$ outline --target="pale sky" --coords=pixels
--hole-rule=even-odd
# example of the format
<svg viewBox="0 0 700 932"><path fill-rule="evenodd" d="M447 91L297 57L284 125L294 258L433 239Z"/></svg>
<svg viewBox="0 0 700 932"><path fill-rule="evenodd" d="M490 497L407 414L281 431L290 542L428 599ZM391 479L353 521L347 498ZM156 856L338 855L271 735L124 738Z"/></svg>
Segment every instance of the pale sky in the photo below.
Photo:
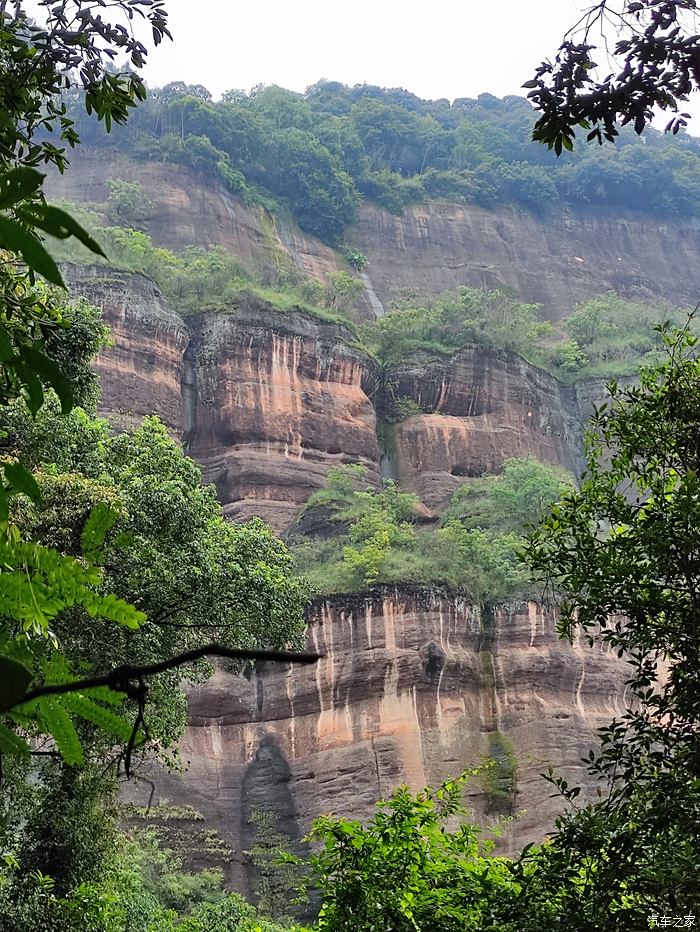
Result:
<svg viewBox="0 0 700 932"><path fill-rule="evenodd" d="M385 87L402 87L426 99L473 97L485 91L499 96L528 93L520 86L531 77L539 62L554 55L566 30L573 26L592 0L434 0L347 0L343 4L329 0L193 0L167 0L173 40L150 52L145 77L150 86L161 86L175 79L206 86L215 98L230 87L248 90L256 84L275 84L300 92L323 77L350 85L364 82ZM700 95L694 93L685 109L693 115L688 131L700 136ZM606 74L611 68L601 52L599 63ZM655 123L661 129L669 117L663 113Z"/></svg>
<svg viewBox="0 0 700 932"><path fill-rule="evenodd" d="M393 0L349 0L343 4L326 0L266 0L235 2L220 0L167 0L173 41L150 53L145 79L154 87L176 79L205 85L215 97L231 87L247 89L258 83L275 84L300 92L321 78L352 84L365 82L387 87L403 87L425 98L477 96L481 91L502 95L526 92L519 89L542 59L554 53L565 30L579 18L582 0L462 0L428 0L400 2Z"/></svg>

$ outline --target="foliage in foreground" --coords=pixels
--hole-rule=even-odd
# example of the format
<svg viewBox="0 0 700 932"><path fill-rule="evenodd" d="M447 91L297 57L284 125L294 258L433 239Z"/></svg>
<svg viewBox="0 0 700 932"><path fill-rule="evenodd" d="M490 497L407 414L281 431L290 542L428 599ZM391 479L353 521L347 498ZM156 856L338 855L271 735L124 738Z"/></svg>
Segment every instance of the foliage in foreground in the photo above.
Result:
<svg viewBox="0 0 700 932"><path fill-rule="evenodd" d="M156 830L128 834L114 828L114 813L105 813L103 806L95 802L93 793L88 794L88 802L69 790L63 794L53 794L53 803L59 805L53 831L61 833L61 851L69 838L80 857L80 881L68 889L62 888L51 874L12 867L0 876L0 911L3 932L56 932L60 929L72 932L281 932L283 926L267 919L240 895L224 890L222 870L208 869L192 872L184 870L180 857L162 844ZM51 838L51 826L43 825L43 831Z"/></svg>
<svg viewBox="0 0 700 932"><path fill-rule="evenodd" d="M322 904L315 928L320 932L351 932L369 930L456 932L499 929L498 904L519 891L505 860L491 855L492 843L479 841L479 830L468 821L468 814L459 801L466 777L414 795L402 786L385 802L378 804L375 815L366 824L328 816L316 820L310 838L322 844L320 852L310 858L315 881L322 894Z"/></svg>
<svg viewBox="0 0 700 932"><path fill-rule="evenodd" d="M535 572L563 591L561 634L569 636L577 626L587 637L602 641L630 661L627 712L601 731L603 753L590 755L590 771L601 778L604 800L563 816L550 845L544 847L539 895L543 901L554 877L561 888L560 914L571 919L575 913L585 929L603 927L613 913L620 929L638 928L652 912L695 913L700 905L700 833L700 693L700 641L697 624L700 587L697 558L700 546L700 457L697 440L700 424L700 362L697 339L686 329L661 328L667 359L643 371L640 385L622 389L612 382L609 401L595 412L587 442L588 470L580 489L563 498L530 541L528 559ZM577 905L573 878L586 876ZM564 795L573 800L576 794L560 782Z"/></svg>

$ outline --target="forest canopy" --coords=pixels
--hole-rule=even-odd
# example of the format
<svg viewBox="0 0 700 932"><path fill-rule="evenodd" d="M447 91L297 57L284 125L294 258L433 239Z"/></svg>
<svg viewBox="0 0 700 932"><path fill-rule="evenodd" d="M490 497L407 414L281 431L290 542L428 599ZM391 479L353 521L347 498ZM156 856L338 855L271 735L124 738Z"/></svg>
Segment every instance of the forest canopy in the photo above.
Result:
<svg viewBox="0 0 700 932"><path fill-rule="evenodd" d="M109 136L73 102L75 124L85 144L119 147L135 157L184 164L220 180L231 190L273 209L278 203L289 207L303 229L331 243L339 243L363 196L396 213L409 204L433 197L454 199L485 207L508 204L539 211L560 204L605 206L671 216L694 216L700 209L700 144L689 135L666 136L648 127L640 138L630 129L621 131L615 147L582 146L560 160L545 147L531 144L536 113L524 97L482 94L477 98L423 100L407 91L363 84L350 87L334 81L320 81L300 94L275 86L258 86L249 92L230 91L214 102L206 88L175 82L150 92L126 125Z"/></svg>

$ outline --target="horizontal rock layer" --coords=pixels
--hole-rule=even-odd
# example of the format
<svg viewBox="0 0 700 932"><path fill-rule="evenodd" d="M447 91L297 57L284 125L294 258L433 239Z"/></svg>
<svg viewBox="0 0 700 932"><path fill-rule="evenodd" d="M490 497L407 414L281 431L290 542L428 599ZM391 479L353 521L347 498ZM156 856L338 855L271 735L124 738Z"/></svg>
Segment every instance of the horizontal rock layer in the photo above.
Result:
<svg viewBox="0 0 700 932"><path fill-rule="evenodd" d="M309 615L308 647L325 655L315 666L260 665L244 678L219 670L212 680L190 692L190 717L181 752L189 767L181 777L159 776L158 797L175 806L192 805L221 835L229 849L231 880L240 884L245 874L243 851L252 844L251 807L258 806L279 814L279 827L297 841L315 816L326 811L361 818L370 814L376 801L402 782L417 790L488 760L493 742L512 746L513 761L510 782L501 796L487 793L479 777L469 786L467 798L477 820L491 824L503 815L517 815L498 843L503 851L543 838L560 806L540 774L551 764L571 783L591 787L580 760L595 743L595 729L623 710L626 665L607 649L570 645L557 639L555 613L533 602L500 607L487 614L461 599L435 589L393 588L316 602Z"/></svg>
<svg viewBox="0 0 700 932"><path fill-rule="evenodd" d="M394 471L401 484L416 492L429 507L440 509L445 506L454 490L469 477L498 472L505 458L531 454L576 472L580 469L580 446L582 417L575 394L546 372L528 363L512 352L473 346L442 360L417 356L398 367L392 374L393 388L396 397L412 399L426 413L416 414L400 422L394 428Z"/></svg>
<svg viewBox="0 0 700 932"><path fill-rule="evenodd" d="M490 209L438 201L408 208L399 217L368 203L361 205L356 223L345 237L370 260L362 276L366 286L361 311L368 318L378 315L404 288L425 296L463 285L489 288L509 287L524 301L541 303L552 321L569 312L575 303L611 290L628 297L694 307L700 288L700 223L694 218L675 218L665 223L647 215L561 206L553 211L534 213L514 207ZM187 245L221 244L245 262L262 268L278 264L274 257L285 258L306 274L325 281L329 273L347 267L338 254L315 238L298 230L292 219L281 214L273 220L260 209L249 207L218 183L182 166L134 160L115 150L83 148L72 156L73 170L47 178L48 195L102 204L107 200L106 178L119 178L139 182L156 207L144 226L158 244L178 250Z"/></svg>

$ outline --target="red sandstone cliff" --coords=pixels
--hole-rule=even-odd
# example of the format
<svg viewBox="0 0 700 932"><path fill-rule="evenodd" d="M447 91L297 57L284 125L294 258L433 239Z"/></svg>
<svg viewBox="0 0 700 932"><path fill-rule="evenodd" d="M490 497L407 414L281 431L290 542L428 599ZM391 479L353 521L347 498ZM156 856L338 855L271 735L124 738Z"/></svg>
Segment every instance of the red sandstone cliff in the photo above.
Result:
<svg viewBox="0 0 700 932"><path fill-rule="evenodd" d="M404 781L416 788L480 762L492 747L493 735L513 746L511 789L497 801L475 784L471 801L478 819L524 810L503 837L506 849L543 837L558 805L538 774L551 764L571 781L584 779L579 760L595 740L595 728L623 709L625 667L614 655L557 640L554 616L535 603L496 607L491 616L447 592L395 589L327 600L314 606L309 616L309 644L326 654L315 669L260 668L244 679L221 672L190 696L190 720L181 755L190 767L181 779L158 775L157 795L176 804L187 828L183 844L195 862L230 861L232 879L241 882L242 852L251 842L250 812L255 804L278 811L281 828L297 839L315 815L328 809L359 817L368 815L376 799ZM382 383L375 362L354 346L351 334L342 327L295 312L282 313L251 298L227 312L205 312L183 320L144 276L96 268L70 271L73 287L103 307L115 341L99 358L104 410L124 423L156 410L199 460L231 516L262 515L283 529L333 463L363 461L377 481L382 469L376 426ZM432 508L439 507L462 477L495 470L507 456L528 452L573 467L579 458L582 407L577 394L513 354L473 348L441 361L406 360L389 376L398 395L410 397L427 410L383 431L391 468L402 483L416 490ZM216 829L223 841L212 846L210 830ZM141 803L138 784L128 791ZM579 393L586 403L595 390Z"/></svg>
<svg viewBox="0 0 700 932"><path fill-rule="evenodd" d="M243 296L238 307L225 311L204 311L183 320L145 276L96 267L70 268L67 273L73 288L102 308L114 343L97 360L103 387L102 411L117 423L128 423L148 413L158 413L203 467L206 480L215 483L226 512L236 519L259 515L283 531L312 492L321 487L330 465L362 461L374 482L386 471L419 495L431 509L441 508L464 477L497 471L506 457L531 453L574 470L580 457L583 411L574 392L561 386L553 377L514 354L477 346L441 360L413 358L384 376L397 397L410 397L428 412L382 428L383 450L379 448L377 426L382 382L376 361L355 346L352 334L343 327L300 312L280 312L254 298Z"/></svg>
<svg viewBox="0 0 700 932"><path fill-rule="evenodd" d="M206 480L214 482L226 512L236 519L259 515L279 530L286 528L313 490L322 487L328 467L338 463L361 462L368 467L369 477L379 481L379 459L375 413L370 397L378 382L377 365L368 355L352 346L352 335L344 328L301 313L282 313L244 296L239 307L230 313L203 313L189 318L190 342L186 357L186 442L190 454L203 464Z"/></svg>
<svg viewBox="0 0 700 932"><path fill-rule="evenodd" d="M231 879L240 884L244 874L242 852L252 843L251 806L261 806L278 814L280 827L297 840L316 815L327 812L363 817L399 783L419 789L487 760L494 735L512 745L513 763L508 798L490 798L477 778L467 791L475 817L485 825L511 813L516 816L498 845L507 850L543 837L560 806L540 774L551 764L568 780L590 786L580 760L595 743L595 729L623 710L626 665L606 649L564 644L555 633L556 614L532 602L497 607L490 615L444 591L410 588L377 589L366 595L338 596L315 603L309 614L308 646L326 655L315 667L265 666L242 678L218 671L212 680L190 693L190 720L181 750L189 768L181 778L158 777L158 800L193 807L217 830L229 848ZM215 860L195 841L188 855L203 864ZM130 788L131 799L142 804L150 791Z"/></svg>

